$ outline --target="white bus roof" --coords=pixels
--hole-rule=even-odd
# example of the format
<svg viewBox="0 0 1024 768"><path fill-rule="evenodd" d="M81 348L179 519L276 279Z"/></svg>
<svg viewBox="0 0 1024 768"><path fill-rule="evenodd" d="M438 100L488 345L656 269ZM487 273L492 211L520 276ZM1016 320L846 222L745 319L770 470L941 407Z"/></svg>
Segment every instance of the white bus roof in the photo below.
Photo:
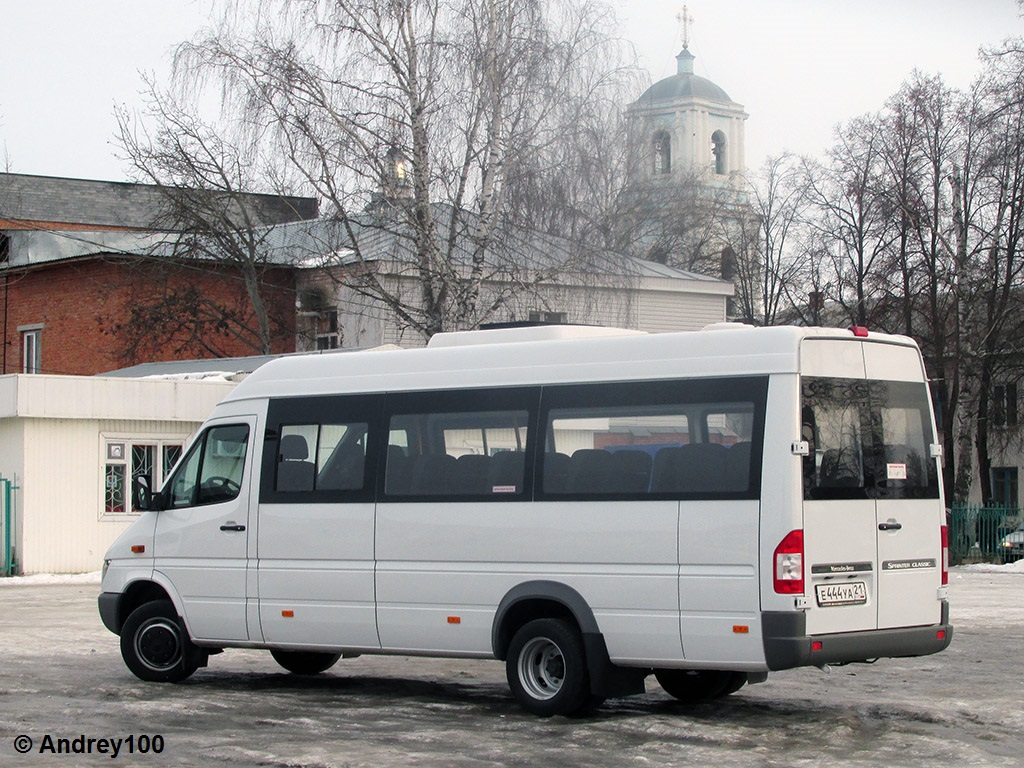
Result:
<svg viewBox="0 0 1024 768"><path fill-rule="evenodd" d="M867 338L857 338L851 330L786 326L759 328L734 324L720 324L701 331L657 334L637 334L609 328L605 334L588 328L577 336L563 327L554 337L546 328L497 330L446 334L426 348L373 350L336 354L295 355L274 360L259 368L239 384L224 402L257 398L460 388L522 386L535 384L732 376L799 372L800 344L804 338L843 339L915 346L911 338L871 332ZM481 342L478 332L490 343Z"/></svg>

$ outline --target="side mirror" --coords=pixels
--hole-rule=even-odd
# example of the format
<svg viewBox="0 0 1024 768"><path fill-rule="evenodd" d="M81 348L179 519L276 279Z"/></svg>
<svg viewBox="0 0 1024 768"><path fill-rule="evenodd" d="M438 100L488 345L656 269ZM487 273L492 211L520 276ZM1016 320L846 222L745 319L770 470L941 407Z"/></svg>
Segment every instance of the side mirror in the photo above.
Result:
<svg viewBox="0 0 1024 768"><path fill-rule="evenodd" d="M151 485L151 478L147 475L142 475L135 478L132 485L133 504L133 508L143 511L155 511L162 508L161 500L161 494L152 490Z"/></svg>

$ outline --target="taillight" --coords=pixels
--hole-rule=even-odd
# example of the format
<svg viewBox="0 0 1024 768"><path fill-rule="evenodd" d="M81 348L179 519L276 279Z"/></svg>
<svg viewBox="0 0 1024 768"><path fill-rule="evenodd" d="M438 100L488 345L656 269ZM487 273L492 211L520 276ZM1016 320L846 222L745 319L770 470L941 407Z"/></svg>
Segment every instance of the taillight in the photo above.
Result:
<svg viewBox="0 0 1024 768"><path fill-rule="evenodd" d="M804 551L803 531L798 529L787 534L776 548L774 552L774 589L777 594L802 594L804 590L803 555Z"/></svg>
<svg viewBox="0 0 1024 768"><path fill-rule="evenodd" d="M942 562L941 571L941 585L948 585L949 557L949 540L948 527L944 525L940 527L941 535Z"/></svg>

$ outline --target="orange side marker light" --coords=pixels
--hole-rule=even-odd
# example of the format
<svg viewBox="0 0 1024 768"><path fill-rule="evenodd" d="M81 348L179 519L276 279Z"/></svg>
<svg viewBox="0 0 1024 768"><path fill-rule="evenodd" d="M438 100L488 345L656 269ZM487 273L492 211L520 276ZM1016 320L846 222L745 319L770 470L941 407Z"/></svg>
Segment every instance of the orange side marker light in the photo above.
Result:
<svg viewBox="0 0 1024 768"><path fill-rule="evenodd" d="M457 616L447 616L447 623L450 624L457 625L461 623L461 617Z"/></svg>
<svg viewBox="0 0 1024 768"><path fill-rule="evenodd" d="M749 626L745 625L734 625L732 629L734 633L741 634L745 634L749 633Z"/></svg>
<svg viewBox="0 0 1024 768"><path fill-rule="evenodd" d="M145 545L138 544L136 545L132 545L130 549L132 553L139 554L145 553L146 549Z"/></svg>
<svg viewBox="0 0 1024 768"><path fill-rule="evenodd" d="M294 617L294 611L292 610L282 610L281 613L282 617L286 618L290 618Z"/></svg>

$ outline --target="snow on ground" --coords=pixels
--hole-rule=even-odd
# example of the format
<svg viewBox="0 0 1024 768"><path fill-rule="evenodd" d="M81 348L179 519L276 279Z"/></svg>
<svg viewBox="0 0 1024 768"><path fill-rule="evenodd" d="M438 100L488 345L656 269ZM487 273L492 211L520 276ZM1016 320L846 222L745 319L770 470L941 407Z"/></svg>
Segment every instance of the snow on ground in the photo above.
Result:
<svg viewBox="0 0 1024 768"><path fill-rule="evenodd" d="M101 571L76 574L38 574L0 578L0 587L29 586L45 585L92 584L100 585L101 579Z"/></svg>
<svg viewBox="0 0 1024 768"><path fill-rule="evenodd" d="M955 567L950 571L955 572L961 570L971 572L1006 573L1019 573L1024 574L1024 559L1015 562L1003 565L984 563L973 564Z"/></svg>

